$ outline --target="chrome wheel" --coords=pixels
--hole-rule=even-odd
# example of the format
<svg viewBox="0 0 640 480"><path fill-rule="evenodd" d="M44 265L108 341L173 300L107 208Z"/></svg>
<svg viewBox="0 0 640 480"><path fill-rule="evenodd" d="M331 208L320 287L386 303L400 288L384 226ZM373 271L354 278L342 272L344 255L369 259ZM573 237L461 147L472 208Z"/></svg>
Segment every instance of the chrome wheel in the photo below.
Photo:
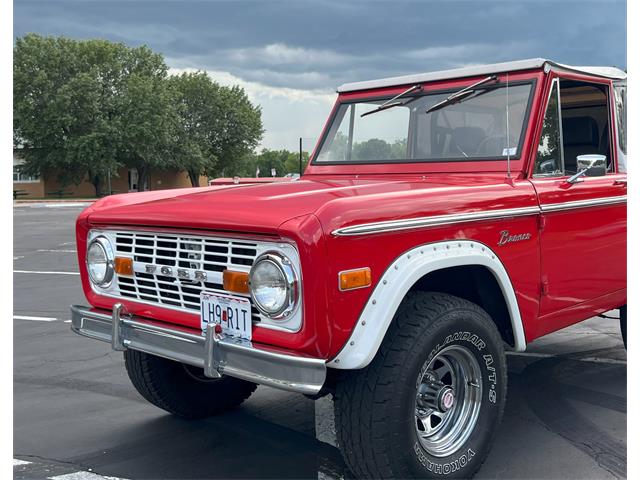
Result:
<svg viewBox="0 0 640 480"><path fill-rule="evenodd" d="M442 350L429 363L425 362L418 377L416 385L415 422L417 436L423 448L430 454L437 457L446 457L457 451L471 435L477 421L481 405L482 393L482 380L480 367L475 357L469 349L460 345L453 345Z"/></svg>

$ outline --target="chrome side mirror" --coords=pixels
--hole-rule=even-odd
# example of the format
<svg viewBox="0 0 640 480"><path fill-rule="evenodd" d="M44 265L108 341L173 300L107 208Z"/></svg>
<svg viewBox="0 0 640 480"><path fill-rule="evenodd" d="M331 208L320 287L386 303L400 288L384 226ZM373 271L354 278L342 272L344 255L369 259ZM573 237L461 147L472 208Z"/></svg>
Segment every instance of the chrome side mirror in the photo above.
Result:
<svg viewBox="0 0 640 480"><path fill-rule="evenodd" d="M606 164L607 158L605 155L595 154L590 154L586 155L581 155L577 156L577 171L586 170L585 175L588 176L604 176L606 173Z"/></svg>
<svg viewBox="0 0 640 480"><path fill-rule="evenodd" d="M586 154L577 156L577 173L567 179L567 183L573 184L578 183L583 176L595 177L600 176L604 176L606 173L606 164L607 158L605 155L595 154Z"/></svg>

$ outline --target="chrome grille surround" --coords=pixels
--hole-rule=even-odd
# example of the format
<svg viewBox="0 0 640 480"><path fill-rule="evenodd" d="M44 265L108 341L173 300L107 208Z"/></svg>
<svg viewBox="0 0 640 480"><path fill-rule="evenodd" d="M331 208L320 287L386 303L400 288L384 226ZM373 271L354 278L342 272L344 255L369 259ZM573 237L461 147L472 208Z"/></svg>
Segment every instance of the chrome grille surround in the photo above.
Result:
<svg viewBox="0 0 640 480"><path fill-rule="evenodd" d="M298 275L301 279L299 255L293 244L278 242L266 242L257 240L167 231L104 229L94 229L89 232L87 246L98 236L106 237L112 246L116 257L127 257L133 259L134 276L115 275L113 282L104 288L92 284L92 288L97 294L199 315L200 311L200 294L203 290L224 293L222 275L226 269L248 273L256 258L266 252L276 251L289 258ZM252 302L252 318L255 325L292 332L300 330L302 316L301 306L297 308L293 315L283 320L274 320L261 314ZM250 298L249 294L233 294Z"/></svg>

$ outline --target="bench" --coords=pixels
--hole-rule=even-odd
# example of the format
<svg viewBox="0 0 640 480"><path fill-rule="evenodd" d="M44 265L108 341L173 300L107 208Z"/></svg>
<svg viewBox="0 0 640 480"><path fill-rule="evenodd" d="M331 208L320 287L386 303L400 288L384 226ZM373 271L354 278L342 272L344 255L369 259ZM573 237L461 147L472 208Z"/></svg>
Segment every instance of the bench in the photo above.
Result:
<svg viewBox="0 0 640 480"><path fill-rule="evenodd" d="M13 192L13 198L15 201L18 197L23 196L28 196L29 194L26 190L22 189L14 189Z"/></svg>
<svg viewBox="0 0 640 480"><path fill-rule="evenodd" d="M65 191L61 189L60 190L50 191L52 192L47 192L47 195L54 195L58 197L58 198L62 198L64 196L68 196L72 195L72 192L68 191Z"/></svg>

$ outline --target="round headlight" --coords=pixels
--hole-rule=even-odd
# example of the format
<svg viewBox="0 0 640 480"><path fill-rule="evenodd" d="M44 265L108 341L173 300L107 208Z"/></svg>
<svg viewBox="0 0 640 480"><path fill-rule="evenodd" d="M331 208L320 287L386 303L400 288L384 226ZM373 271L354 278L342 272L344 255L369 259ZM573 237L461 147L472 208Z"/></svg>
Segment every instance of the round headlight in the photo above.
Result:
<svg viewBox="0 0 640 480"><path fill-rule="evenodd" d="M113 277L113 256L111 246L105 237L98 237L90 243L87 253L87 267L90 279L95 285L101 286L105 286L109 284Z"/></svg>
<svg viewBox="0 0 640 480"><path fill-rule="evenodd" d="M256 306L262 313L274 319L288 317L294 310L297 302L298 288L296 275L290 261L285 257L277 253L270 252L264 254L257 258L251 270L249 278L250 292Z"/></svg>

